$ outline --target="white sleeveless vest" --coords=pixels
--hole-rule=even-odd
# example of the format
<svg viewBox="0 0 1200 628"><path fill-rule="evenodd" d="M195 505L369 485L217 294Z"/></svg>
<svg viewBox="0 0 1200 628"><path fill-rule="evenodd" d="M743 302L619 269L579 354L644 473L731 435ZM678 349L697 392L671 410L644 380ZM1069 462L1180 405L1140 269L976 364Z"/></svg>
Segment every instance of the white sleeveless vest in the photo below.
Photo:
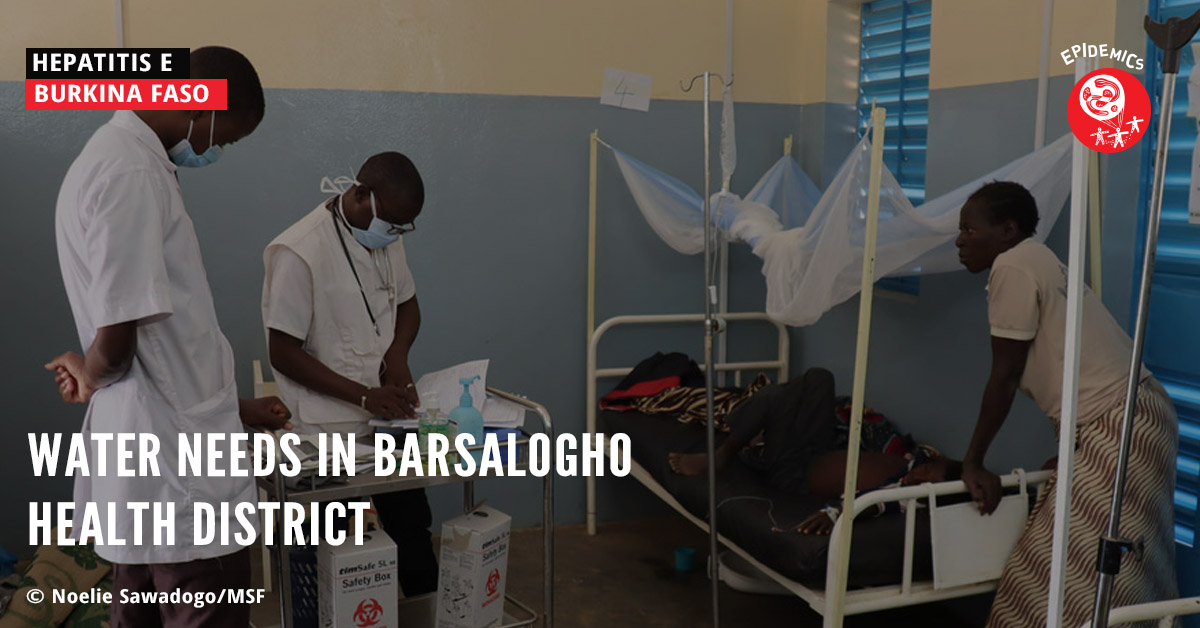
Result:
<svg viewBox="0 0 1200 628"><path fill-rule="evenodd" d="M374 311L380 329L377 335L369 317L358 284L346 258L332 214L323 204L282 233L269 244L264 253L266 273L262 307L266 317L273 256L283 247L293 251L308 265L313 281L313 315L308 335L302 346L304 350L336 373L368 387L380 386L380 365L394 338L395 312ZM357 405L315 392L276 372L275 377L284 401L298 421L312 425L370 420L371 414ZM343 231L347 248L357 256L363 247ZM358 273L366 286L369 277L360 263Z"/></svg>

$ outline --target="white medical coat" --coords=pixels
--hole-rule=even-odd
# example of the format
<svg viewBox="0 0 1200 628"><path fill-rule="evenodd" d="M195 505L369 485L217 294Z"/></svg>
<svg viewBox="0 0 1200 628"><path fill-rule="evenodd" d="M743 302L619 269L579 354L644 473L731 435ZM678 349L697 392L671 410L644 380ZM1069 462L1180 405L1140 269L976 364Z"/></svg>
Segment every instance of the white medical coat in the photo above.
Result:
<svg viewBox="0 0 1200 628"><path fill-rule="evenodd" d="M394 338L396 306L415 297L415 285L406 258L402 238L381 250L369 252L340 227L346 248L339 241L339 227L324 202L273 240L264 251L265 272L262 305L265 330L275 329L303 341L303 349L335 373L368 387L379 387L381 363ZM292 411L297 433L313 433L323 431L368 433L371 414L359 406L316 392L276 372L275 377L284 401ZM364 304L364 295L379 328L378 335Z"/></svg>
<svg viewBox="0 0 1200 628"><path fill-rule="evenodd" d="M61 271L82 348L90 347L99 327L138 320L136 356L125 377L93 394L82 428L83 434L115 432L155 433L160 442L159 477L115 477L115 447L108 448L108 477L75 477L76 533L83 501L95 501L103 513L109 503L118 505L114 529L103 523L105 539L125 538L125 546L97 545L96 552L111 562L130 564L171 563L222 556L241 549L237 545L193 544L194 503L256 502L256 493L251 478L179 476L178 469L179 434L242 433L231 348L220 330L192 222L186 213L174 169L157 134L132 112L121 111L96 131L70 168L61 187L56 209L56 238ZM137 501L175 503L175 544L132 544L135 517L124 504ZM145 538L150 540L151 518L146 515L141 526Z"/></svg>

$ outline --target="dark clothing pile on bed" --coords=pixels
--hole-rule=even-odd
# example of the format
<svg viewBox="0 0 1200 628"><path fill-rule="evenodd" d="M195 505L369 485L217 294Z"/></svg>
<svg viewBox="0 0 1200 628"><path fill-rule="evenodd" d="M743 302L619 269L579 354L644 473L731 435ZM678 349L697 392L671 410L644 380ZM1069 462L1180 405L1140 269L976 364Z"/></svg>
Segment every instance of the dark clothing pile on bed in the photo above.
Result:
<svg viewBox="0 0 1200 628"><path fill-rule="evenodd" d="M680 386L691 387L705 387L705 379L696 362L683 353L671 353L665 354L658 352L652 356L643 360L610 392L600 399L600 408L608 410L632 410L634 400L655 395L671 388Z"/></svg>
<svg viewBox="0 0 1200 628"><path fill-rule="evenodd" d="M646 414L670 414L682 422L705 422L707 418L705 379L696 362L682 353L657 353L638 364L613 390L600 400L601 409L628 411L633 410ZM715 428L719 431L729 431L724 418L733 408L770 383L765 375L761 374L746 388L728 387L715 388L713 401Z"/></svg>

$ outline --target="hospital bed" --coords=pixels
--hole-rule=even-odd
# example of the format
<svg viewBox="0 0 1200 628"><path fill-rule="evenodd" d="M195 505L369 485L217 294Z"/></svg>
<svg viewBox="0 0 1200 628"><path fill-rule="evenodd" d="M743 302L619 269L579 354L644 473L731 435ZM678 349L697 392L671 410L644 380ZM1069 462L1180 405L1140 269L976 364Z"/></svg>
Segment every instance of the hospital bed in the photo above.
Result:
<svg viewBox="0 0 1200 628"><path fill-rule="evenodd" d="M985 593L994 590L1008 549L992 550L992 557L981 556L976 544L996 545L988 541L997 533L1015 541L1026 521L1022 515L1010 516L1007 521L976 516L967 520L978 520L980 535L945 524L936 535L937 521L947 501L969 501L964 483L957 481L872 491L856 499L854 517L843 517L830 537L774 533L771 526L792 527L825 504L823 500L809 496L786 495L766 487L753 471L741 464L732 464L720 473L717 490L719 539L721 543L824 616L829 610L836 565L839 536L853 532L844 609L850 615ZM704 432L696 426L680 423L674 417L626 412L597 411L601 381L625 376L633 367L598 367L597 354L602 341L613 328L697 325L704 319L702 314L617 316L597 326L587 352L587 431L592 434L625 433L631 438L631 476L694 524L707 531L708 493L705 478L677 476L670 471L666 455L672 451L702 451ZM715 362L715 371L733 376L733 385L740 385L743 376L766 370L783 382L788 378L788 337L786 327L761 313L734 313L722 315L729 325L773 325L778 340L759 360ZM1051 476L1050 472L1025 473L1019 470L1002 477L1002 484L1018 491L1004 501L1025 504L1009 512L1028 512L1028 492ZM595 477L587 479L588 531L594 535L597 514ZM905 502L906 512L875 517L858 515L886 502ZM937 510L934 518L924 501ZM964 544L972 550L959 549Z"/></svg>

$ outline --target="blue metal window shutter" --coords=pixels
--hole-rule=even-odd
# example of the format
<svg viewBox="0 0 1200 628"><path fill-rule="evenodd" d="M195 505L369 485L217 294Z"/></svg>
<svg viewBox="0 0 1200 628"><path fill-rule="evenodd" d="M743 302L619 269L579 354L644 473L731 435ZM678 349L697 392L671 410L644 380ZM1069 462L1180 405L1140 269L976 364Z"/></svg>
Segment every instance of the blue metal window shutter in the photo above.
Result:
<svg viewBox="0 0 1200 628"><path fill-rule="evenodd" d="M922 204L925 198L925 160L928 119L931 0L876 0L862 5L861 14L858 116L860 137L869 130L872 102L887 109L884 149L884 162L914 204ZM880 287L910 294L918 294L919 277L881 279Z"/></svg>
<svg viewBox="0 0 1200 628"><path fill-rule="evenodd" d="M1184 49L1177 78L1169 140L1162 213L1146 339L1144 361L1162 382L1173 400L1179 416L1179 449L1176 468L1175 513L1175 535L1177 542L1189 546L1195 545L1198 499L1200 492L1200 362L1196 358L1200 345L1200 336L1192 332L1200 315L1200 226L1188 224L1188 198L1191 179L1192 153L1197 137L1196 120L1187 117L1188 100L1187 81L1196 62L1189 48ZM1134 282L1140 277L1144 250L1144 240L1162 91L1161 52L1148 41L1145 74L1145 80L1155 114L1142 141L1143 158ZM1187 17L1200 8L1200 1L1150 0L1148 11L1158 22L1173 17ZM1136 311L1136 284L1132 307Z"/></svg>

